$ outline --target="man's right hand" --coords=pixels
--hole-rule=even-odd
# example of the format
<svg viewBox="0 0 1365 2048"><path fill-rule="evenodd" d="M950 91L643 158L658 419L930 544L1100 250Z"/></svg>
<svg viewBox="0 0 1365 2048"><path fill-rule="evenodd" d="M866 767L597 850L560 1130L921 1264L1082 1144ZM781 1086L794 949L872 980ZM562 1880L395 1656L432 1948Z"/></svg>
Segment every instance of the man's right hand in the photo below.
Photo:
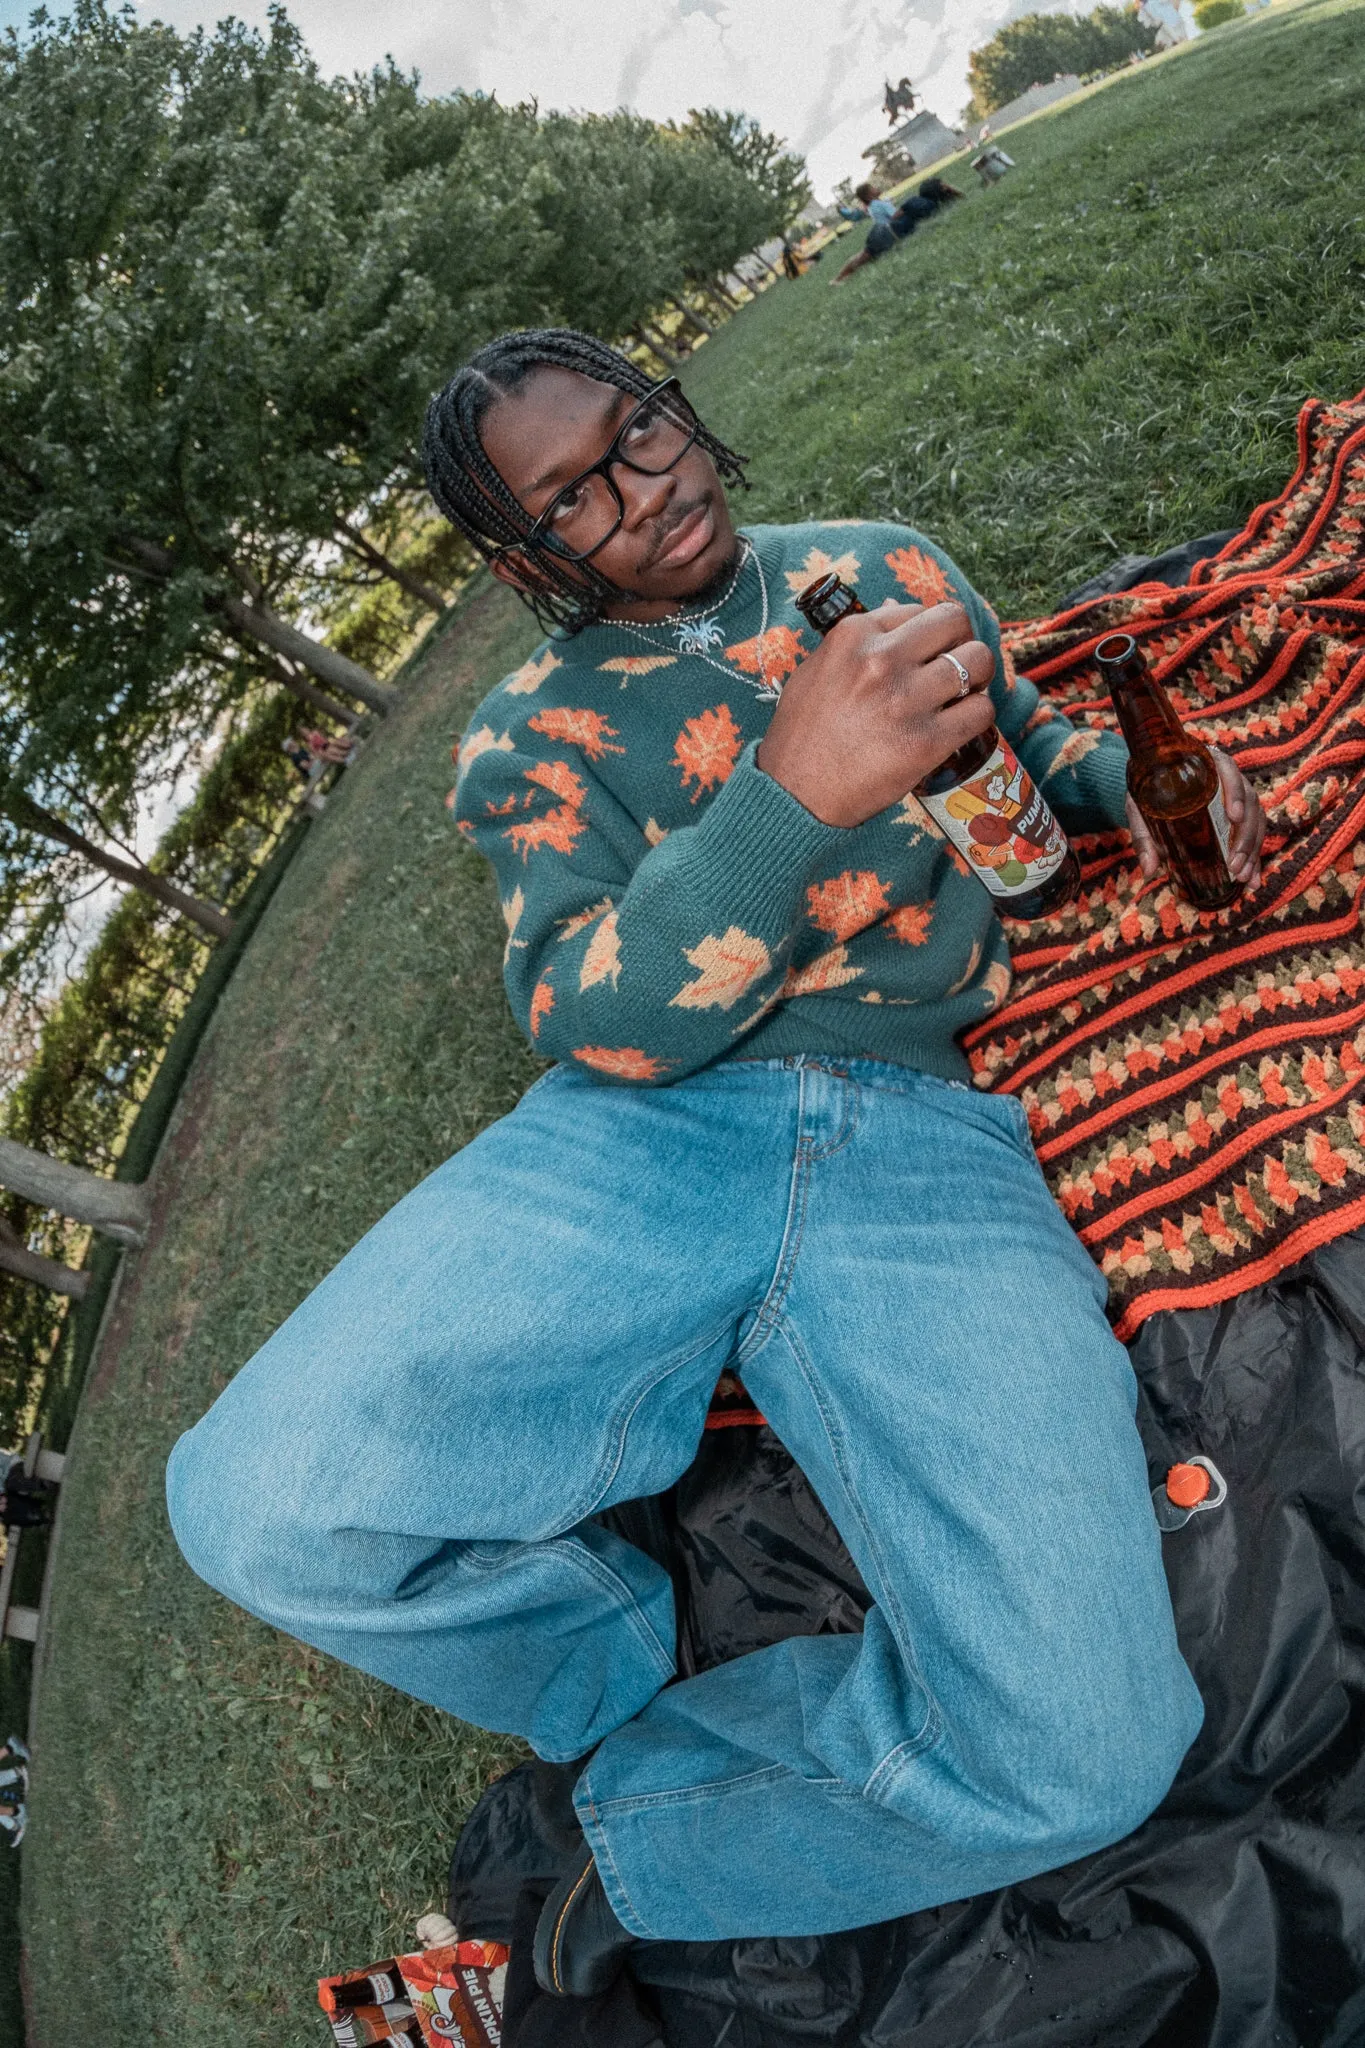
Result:
<svg viewBox="0 0 1365 2048"><path fill-rule="evenodd" d="M971 637L971 623L963 605L952 601L925 608L888 602L873 613L851 614L839 623L788 679L756 756L758 765L826 825L855 827L901 798L963 743L987 730L995 716L987 688L994 674L994 656L984 643ZM952 654L970 673L971 691L963 696L961 678L944 654Z"/></svg>

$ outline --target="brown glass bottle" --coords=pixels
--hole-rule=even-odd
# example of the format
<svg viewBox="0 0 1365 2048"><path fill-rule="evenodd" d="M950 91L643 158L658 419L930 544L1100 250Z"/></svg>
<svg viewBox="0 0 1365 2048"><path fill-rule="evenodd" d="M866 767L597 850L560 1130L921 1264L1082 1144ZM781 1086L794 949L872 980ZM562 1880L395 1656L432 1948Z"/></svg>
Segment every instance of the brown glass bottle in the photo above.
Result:
<svg viewBox="0 0 1365 2048"><path fill-rule="evenodd" d="M406 1988L396 1960L392 1959L375 1966L367 1972L346 1978L330 1987L335 2009L346 2010L367 2007L388 2007L406 2000ZM406 2015L392 2012L388 2017L396 2019Z"/></svg>
<svg viewBox="0 0 1365 2048"><path fill-rule="evenodd" d="M1061 907L1075 896L1081 880L1080 862L1041 793L993 724L985 732L960 747L916 786L915 793L991 894L1002 914L1024 919L1040 917ZM831 572L805 587L794 602L813 629L823 636L844 616L866 610L854 591ZM1042 880L1031 881L1030 870L1042 870Z"/></svg>
<svg viewBox="0 0 1365 2048"><path fill-rule="evenodd" d="M1127 787L1161 849L1174 885L1197 909L1214 910L1233 902L1244 886L1233 877L1226 858L1232 831L1223 805L1219 772L1208 746L1186 730L1133 636L1121 633L1108 636L1096 647L1095 658L1129 748Z"/></svg>

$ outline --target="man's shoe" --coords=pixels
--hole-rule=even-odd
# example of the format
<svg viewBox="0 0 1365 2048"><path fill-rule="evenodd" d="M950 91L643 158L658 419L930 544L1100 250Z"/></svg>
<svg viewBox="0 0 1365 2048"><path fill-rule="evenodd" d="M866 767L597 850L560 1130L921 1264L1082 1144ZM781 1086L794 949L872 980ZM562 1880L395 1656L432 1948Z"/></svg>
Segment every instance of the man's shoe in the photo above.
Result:
<svg viewBox="0 0 1365 2048"><path fill-rule="evenodd" d="M537 1919L533 1948L533 1969L540 1988L551 1995L590 1998L602 1994L620 1974L627 1954L636 1941L612 1912L591 1851L585 1847L582 1857L550 1893Z"/></svg>

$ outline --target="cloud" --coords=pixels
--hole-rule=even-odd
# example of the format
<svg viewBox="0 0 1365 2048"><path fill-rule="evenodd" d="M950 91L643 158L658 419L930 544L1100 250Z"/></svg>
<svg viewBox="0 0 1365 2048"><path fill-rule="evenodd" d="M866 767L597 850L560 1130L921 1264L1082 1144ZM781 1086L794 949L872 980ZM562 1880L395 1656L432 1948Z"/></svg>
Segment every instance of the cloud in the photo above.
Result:
<svg viewBox="0 0 1365 2048"><path fill-rule="evenodd" d="M682 117L692 105L744 108L808 156L818 191L826 193L840 177L860 170L860 151L886 130L880 107L884 78L909 73L933 110L952 122L966 100L968 54L1006 21L1037 8L1041 0L440 0L387 0L296 0L290 10L325 72L365 71L391 54L403 68L419 70L428 92L480 88L510 102L534 97L543 107L601 112L626 104L653 118ZM215 18L219 10L198 0L163 0L140 9L184 27ZM263 27L266 0L241 0L237 12ZM1083 12L1091 0L1052 0L1060 11Z"/></svg>

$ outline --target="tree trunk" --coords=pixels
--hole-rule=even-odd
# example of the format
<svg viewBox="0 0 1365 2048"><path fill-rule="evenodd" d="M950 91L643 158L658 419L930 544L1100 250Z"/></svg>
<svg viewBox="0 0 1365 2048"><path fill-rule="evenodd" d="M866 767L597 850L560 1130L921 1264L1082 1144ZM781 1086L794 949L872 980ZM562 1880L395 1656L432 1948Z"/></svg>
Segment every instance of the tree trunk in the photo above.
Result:
<svg viewBox="0 0 1365 2048"><path fill-rule="evenodd" d="M672 368L677 368L683 359L678 353L674 352L661 335L648 323L642 320L640 324L640 331L651 348Z"/></svg>
<svg viewBox="0 0 1365 2048"><path fill-rule="evenodd" d="M0 1270L64 1296L77 1300L83 1299L90 1285L90 1275L30 1251L20 1243L11 1241L15 1234L10 1230L0 1234Z"/></svg>
<svg viewBox="0 0 1365 2048"><path fill-rule="evenodd" d="M236 598L224 597L213 601L213 607L240 637L257 640L313 675L321 682L357 698L381 714L387 714L397 701L398 691L382 683L365 668L287 623L263 604L247 604Z"/></svg>
<svg viewBox="0 0 1365 2048"><path fill-rule="evenodd" d="M25 796L11 807L10 814L20 829L30 830L67 848L107 874L138 889L191 920L216 940L226 937L234 927L230 916L179 888L146 867L123 859L101 848L60 819Z"/></svg>
<svg viewBox="0 0 1365 2048"><path fill-rule="evenodd" d="M712 325L692 308L676 296L668 295L668 302L677 311L684 322L691 330L710 338L715 331Z"/></svg>
<svg viewBox="0 0 1365 2048"><path fill-rule="evenodd" d="M269 672L275 677L282 687L319 714L331 718L350 731L359 722L356 713L280 662L268 664Z"/></svg>
<svg viewBox="0 0 1365 2048"><path fill-rule="evenodd" d="M141 1244L150 1222L150 1204L142 1184L115 1182L0 1136L0 1185L41 1207L91 1226L123 1244Z"/></svg>
<svg viewBox="0 0 1365 2048"><path fill-rule="evenodd" d="M395 704L398 692L383 684L366 669L279 618L258 595L250 606L235 597L209 598L208 610L229 623L237 637L263 643L324 683L356 697L383 715ZM175 573L176 561L165 549L132 535L121 535L117 543L145 570L166 580ZM244 573L243 580L255 595L261 589L255 578Z"/></svg>
<svg viewBox="0 0 1365 2048"><path fill-rule="evenodd" d="M447 599L438 590L388 557L361 531L345 520L337 520L337 529L357 550L387 577L433 612L440 613L446 608Z"/></svg>

